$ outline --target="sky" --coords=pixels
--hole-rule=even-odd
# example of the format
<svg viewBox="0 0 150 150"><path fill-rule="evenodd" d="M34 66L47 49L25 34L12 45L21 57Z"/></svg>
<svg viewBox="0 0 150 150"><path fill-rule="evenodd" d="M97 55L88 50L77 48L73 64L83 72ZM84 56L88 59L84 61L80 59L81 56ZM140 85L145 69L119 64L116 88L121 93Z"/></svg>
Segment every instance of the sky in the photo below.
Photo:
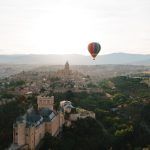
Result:
<svg viewBox="0 0 150 150"><path fill-rule="evenodd" d="M89 42L98 42L102 45L101 54L105 54L122 52L129 53L150 54L150 0L0 0L0 54L78 54L87 55L89 54L87 48Z"/></svg>

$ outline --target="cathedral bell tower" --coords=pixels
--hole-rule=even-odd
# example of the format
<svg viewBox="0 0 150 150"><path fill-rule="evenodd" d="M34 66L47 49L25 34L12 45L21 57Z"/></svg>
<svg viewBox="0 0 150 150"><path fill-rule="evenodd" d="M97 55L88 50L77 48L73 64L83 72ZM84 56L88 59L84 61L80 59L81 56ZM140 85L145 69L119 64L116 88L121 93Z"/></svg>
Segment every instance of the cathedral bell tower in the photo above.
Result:
<svg viewBox="0 0 150 150"><path fill-rule="evenodd" d="M65 65L65 71L68 72L69 70L69 65L68 60Z"/></svg>

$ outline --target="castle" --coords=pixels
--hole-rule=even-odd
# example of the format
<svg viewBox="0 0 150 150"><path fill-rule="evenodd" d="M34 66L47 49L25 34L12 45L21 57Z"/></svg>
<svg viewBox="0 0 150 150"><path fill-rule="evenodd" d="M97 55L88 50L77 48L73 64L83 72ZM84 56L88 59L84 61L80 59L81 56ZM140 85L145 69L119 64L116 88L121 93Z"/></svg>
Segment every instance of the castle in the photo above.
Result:
<svg viewBox="0 0 150 150"><path fill-rule="evenodd" d="M69 126L71 125L71 121L75 121L79 118L83 118L90 117L95 118L95 113L85 110L73 107L71 102L69 101L61 101L60 103L60 107L59 111L56 111L53 106L54 106L54 96L48 97L37 96L38 111L37 109L37 111L32 108L28 109L26 114L22 116L17 118L15 123L13 125L13 143L9 149L12 150L35 150L46 133L48 133L52 135L53 136L57 136L61 131L64 124L68 126ZM68 114L69 112L69 116L66 120L65 117L66 112Z"/></svg>
<svg viewBox="0 0 150 150"><path fill-rule="evenodd" d="M54 102L54 97L44 97L38 96L37 99L38 109L38 113L33 110L34 109L29 109L25 115L18 118L17 119L15 123L13 125L13 144L10 149L13 150L22 149L29 150L27 149L33 150L37 147L42 138L44 137L45 133L49 133L53 136L57 136L59 133L64 123L64 116L62 113L62 112L54 110L53 108Z"/></svg>

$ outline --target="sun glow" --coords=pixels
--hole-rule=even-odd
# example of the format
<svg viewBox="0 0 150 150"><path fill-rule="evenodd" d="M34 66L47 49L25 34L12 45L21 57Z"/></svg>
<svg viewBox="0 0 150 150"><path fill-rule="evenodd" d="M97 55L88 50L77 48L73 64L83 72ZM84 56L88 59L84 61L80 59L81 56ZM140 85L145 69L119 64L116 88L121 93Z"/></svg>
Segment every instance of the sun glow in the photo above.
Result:
<svg viewBox="0 0 150 150"><path fill-rule="evenodd" d="M146 54L150 53L149 49L150 49L150 34L149 26L150 28L149 13L149 1L138 1L135 9L135 1L133 0L120 1L116 0L112 1L100 0L75 0L77 1L69 0L60 0L50 1L46 0L42 1L38 0L32 0L28 1L20 0L8 0L6 1L0 1L0 54L30 53L43 54L79 54L88 55L87 46L90 42L99 42L102 47L101 54L104 54L116 52L137 53L141 53Z"/></svg>
<svg viewBox="0 0 150 150"><path fill-rule="evenodd" d="M92 34L93 30L92 29L92 22L89 21L89 16L93 17L92 16L92 14L88 14L90 12L81 11L76 9L67 7L68 6L64 6L62 7L58 7L45 13L42 13L39 17L35 19L34 24L35 25L32 31L30 36L32 39L32 44L35 49L40 49L36 52L41 53L48 53L63 54L76 52L77 53L84 54L88 53L87 50L87 44L94 39L96 40L96 34L93 34L93 37ZM87 18L86 15L84 14L87 14ZM72 47L72 49L69 48Z"/></svg>

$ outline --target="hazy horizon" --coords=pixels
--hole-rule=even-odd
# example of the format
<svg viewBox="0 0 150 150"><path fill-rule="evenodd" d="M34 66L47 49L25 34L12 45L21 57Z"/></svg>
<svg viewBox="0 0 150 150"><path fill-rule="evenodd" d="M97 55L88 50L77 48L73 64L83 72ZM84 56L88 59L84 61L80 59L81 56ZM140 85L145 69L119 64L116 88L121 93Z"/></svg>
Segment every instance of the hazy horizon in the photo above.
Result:
<svg viewBox="0 0 150 150"><path fill-rule="evenodd" d="M0 54L72 54L76 54L89 55L87 49L88 43L93 41L98 42L101 44L102 49L100 54L120 53L121 52L136 54L150 54L150 21L149 17L150 13L150 0L128 0L124 1L114 0L75 0L77 1L69 0L54 0L50 1L46 0L40 1L42 0L7 0L5 1L0 1Z"/></svg>
<svg viewBox="0 0 150 150"><path fill-rule="evenodd" d="M73 53L71 54L72 53L68 54L70 53L62 54L54 54L56 53L48 54L44 54L40 53L42 54L38 53L20 53L8 54L10 53L2 54L0 52L0 55L62 55L60 56L67 55L77 55L86 56L90 56L91 58L91 55L89 54L81 54ZM133 53L119 52L112 52L114 53L102 54L97 55L100 56L108 55L117 54L123 54L136 55L150 55L150 54L145 54L137 53Z"/></svg>

